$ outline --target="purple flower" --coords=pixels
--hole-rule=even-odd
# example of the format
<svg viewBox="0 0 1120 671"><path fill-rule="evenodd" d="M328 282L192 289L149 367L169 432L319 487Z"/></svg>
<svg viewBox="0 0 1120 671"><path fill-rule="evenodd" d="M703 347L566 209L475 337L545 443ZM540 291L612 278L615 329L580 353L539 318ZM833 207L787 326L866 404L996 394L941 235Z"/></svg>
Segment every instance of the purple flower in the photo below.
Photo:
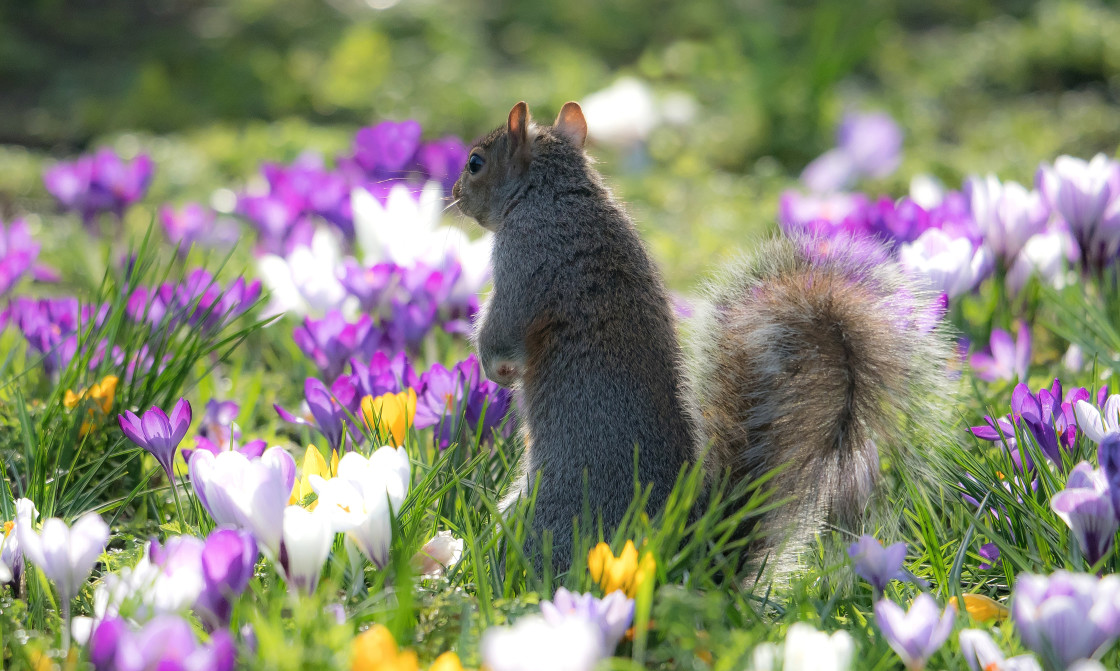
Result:
<svg viewBox="0 0 1120 671"><path fill-rule="evenodd" d="M794 190L787 190L781 195L779 209L779 224L784 232L813 231L821 233L842 231L851 234L863 234L868 233L867 214L870 204L865 195L857 193L802 194Z"/></svg>
<svg viewBox="0 0 1120 671"><path fill-rule="evenodd" d="M293 338L302 351L316 364L325 380L332 382L341 375L346 363L351 357L363 355L374 350L380 333L368 315L361 315L356 323L348 323L339 310L331 310L320 320L305 318L304 323L293 331Z"/></svg>
<svg viewBox="0 0 1120 671"><path fill-rule="evenodd" d="M378 351L372 355L368 365L357 359L351 359L351 366L360 391L358 399L368 396L378 397L386 393L397 393L409 388L422 389L421 379L415 372L405 352L399 351L390 359L384 352Z"/></svg>
<svg viewBox="0 0 1120 671"><path fill-rule="evenodd" d="M849 187L857 179L863 176L880 178L892 174L897 168L901 159L902 131L889 115L882 113L849 113L844 117L837 131L837 147L827 152L812 162L801 175L801 180L814 191L823 192L842 190Z"/></svg>
<svg viewBox="0 0 1120 671"><path fill-rule="evenodd" d="M465 379L457 367L449 370L437 362L421 376L416 415L414 424L417 429L436 427L434 438L439 449L446 449L457 435L465 408Z"/></svg>
<svg viewBox="0 0 1120 671"><path fill-rule="evenodd" d="M231 636L225 631L215 631L206 645L198 643L191 625L179 616L167 614L156 617L134 632L123 619L113 616L102 621L93 632L90 641L90 659L96 671L147 671L181 669L206 669L214 671L233 671L236 652Z"/></svg>
<svg viewBox="0 0 1120 671"><path fill-rule="evenodd" d="M456 368L463 377L466 394L465 419L472 433L480 435L481 444L493 444L498 431L506 420L512 401L512 392L485 378L476 356L472 353L467 359L459 363ZM512 430L513 422L507 422L501 435L508 436Z"/></svg>
<svg viewBox="0 0 1120 671"><path fill-rule="evenodd" d="M204 449L216 455L225 450L232 450L240 452L250 459L259 457L268 445L264 440L254 440L244 444L240 444L241 434L234 421L239 411L239 405L233 401L217 401L211 398L208 402L199 426L195 449ZM193 449L184 447L179 450L185 462L189 462Z"/></svg>
<svg viewBox="0 0 1120 671"><path fill-rule="evenodd" d="M191 246L199 246L217 248L230 248L237 242L240 232L236 223L226 218L216 218L214 211L197 203L188 203L177 210L167 205L160 208L159 219L165 235L169 241L176 246L179 254L185 255Z"/></svg>
<svg viewBox="0 0 1120 671"><path fill-rule="evenodd" d="M1111 553L1116 533L1120 527L1114 508L1108 480L1102 471L1092 469L1088 462L1083 461L1072 470L1065 489L1055 494L1051 500L1051 508L1070 528L1077 540L1090 566L1096 565L1099 560Z"/></svg>
<svg viewBox="0 0 1120 671"><path fill-rule="evenodd" d="M541 614L545 621L554 626L560 625L565 618L575 617L590 622L598 627L602 634L604 650L613 651L633 621L634 613L634 600L629 598L621 591L615 591L600 600L589 593L583 594L575 594L560 586L555 592L552 601L541 601Z"/></svg>
<svg viewBox="0 0 1120 671"><path fill-rule="evenodd" d="M56 585L61 600L65 602L64 612L68 612L69 602L76 597L106 547L110 531L108 526L96 512L87 512L70 526L58 518L50 518L44 521L40 532L35 532L30 523L24 524L22 518L16 526L18 541L25 559L34 565Z"/></svg>
<svg viewBox="0 0 1120 671"><path fill-rule="evenodd" d="M930 656L942 646L952 630L956 610L951 607L942 612L934 599L928 593L922 592L914 599L909 610L905 611L892 601L882 599L874 604L875 619L887 643L898 653L906 667L913 670L923 669Z"/></svg>
<svg viewBox="0 0 1120 671"><path fill-rule="evenodd" d="M869 210L869 219L871 230L892 243L911 243L930 227L930 218L928 212L906 196L896 203L888 198L881 198L877 204Z"/></svg>
<svg viewBox="0 0 1120 671"><path fill-rule="evenodd" d="M1120 395L1113 395L1102 398L1106 395L1098 393L1098 405L1102 406L1103 412L1092 405L1085 398L1080 398L1073 402L1074 411L1077 425L1084 434L1091 440L1099 444L1109 435L1120 433Z"/></svg>
<svg viewBox="0 0 1120 671"><path fill-rule="evenodd" d="M254 536L244 531L226 528L216 530L207 537L201 556L201 566L205 586L195 603L194 609L213 631L228 626L232 610L232 600L243 592L252 576L259 553Z"/></svg>
<svg viewBox="0 0 1120 671"><path fill-rule="evenodd" d="M1044 454L1056 465L1062 467L1062 458L1058 433L1055 428L1055 419L1060 418L1065 419L1061 397L1061 383L1056 379L1051 390L1043 389L1033 395L1025 384L1019 383L1015 388L1012 399L1012 411L1022 418Z"/></svg>
<svg viewBox="0 0 1120 671"><path fill-rule="evenodd" d="M399 177L412 164L420 145L421 127L418 122L410 120L402 122L384 121L374 126L360 129L354 139L354 159L366 172L371 177Z"/></svg>
<svg viewBox="0 0 1120 671"><path fill-rule="evenodd" d="M0 296L4 295L24 277L30 273L35 279L51 280L54 271L44 266L36 265L40 247L32 238L25 222L21 219L16 219L6 226L0 220Z"/></svg>
<svg viewBox="0 0 1120 671"><path fill-rule="evenodd" d="M1114 258L1120 245L1120 195L1120 164L1101 153L1088 162L1069 156L1059 156L1052 165L1042 163L1036 175L1036 184L1049 206L1065 220L1078 243L1086 269L1099 272Z"/></svg>
<svg viewBox="0 0 1120 671"><path fill-rule="evenodd" d="M400 268L392 263L382 263L369 267L364 267L349 258L343 265L343 275L338 279L347 292L358 299L359 307L363 312L377 313L381 311L385 297L396 287L400 280Z"/></svg>
<svg viewBox="0 0 1120 671"><path fill-rule="evenodd" d="M64 210L78 211L86 224L91 224L98 215L104 212L113 214L120 218L128 207L143 197L152 178L153 166L151 159L143 154L130 161L124 161L109 148L102 148L92 156L83 156L71 163L61 162L46 171L44 175L44 182L47 189L58 201Z"/></svg>
<svg viewBox="0 0 1120 671"><path fill-rule="evenodd" d="M1043 231L1050 216L1050 209L1037 191L1027 189L1013 181L1001 183L996 176L990 175L985 178L971 177L966 181L965 192L970 198L972 216L983 234L987 246L1007 264L1011 263L1030 238Z"/></svg>
<svg viewBox="0 0 1120 671"><path fill-rule="evenodd" d="M1111 500L1116 519L1120 522L1120 434L1109 434L1103 439L1098 448L1098 460L1105 485Z"/></svg>
<svg viewBox="0 0 1120 671"><path fill-rule="evenodd" d="M970 359L970 363L977 377L990 382L998 380L1026 380L1031 356L1031 339L1029 326L1023 321L1018 321L1017 336L1014 341L1009 333L1001 329L992 329L988 351L974 353Z"/></svg>
<svg viewBox="0 0 1120 671"><path fill-rule="evenodd" d="M416 155L416 160L422 172L427 178L438 181L443 184L445 193L450 194L452 186L459 176L467 159L468 149L458 137L449 136L422 145Z"/></svg>
<svg viewBox="0 0 1120 671"><path fill-rule="evenodd" d="M1099 579L1091 575L1058 571L1049 576L1022 574L1017 579L1011 603L1011 616L1023 644L1038 654L1048 669L1066 669L1077 660L1094 657L1106 651L1120 632L1120 577L1112 575Z"/></svg>
<svg viewBox="0 0 1120 671"><path fill-rule="evenodd" d="M180 399L172 410L170 417L161 409L154 406L139 417L130 410L117 417L123 433L134 443L143 448L153 455L164 469L169 480L174 481L173 464L176 449L188 430L192 417L192 410L188 401Z"/></svg>
<svg viewBox="0 0 1120 671"><path fill-rule="evenodd" d="M906 554L906 544L900 542L885 548L880 541L869 535L864 535L848 548L848 553L853 562L853 568L857 575L865 579L873 588L876 595L880 595L892 579L905 580L909 577L902 567Z"/></svg>
<svg viewBox="0 0 1120 671"><path fill-rule="evenodd" d="M899 259L904 268L919 278L923 278L931 290L944 292L951 298L969 292L991 273L994 261L990 250L983 246L976 247L968 238L951 236L943 230L931 228L921 233L914 242L902 245L899 250Z"/></svg>
<svg viewBox="0 0 1120 671"><path fill-rule="evenodd" d="M293 415L278 405L273 406L283 421L310 426L323 435L331 449L341 453L348 427L350 436L360 443L363 437L361 430L350 420L350 416L355 416L359 409L361 397L352 376L340 376L328 390L321 380L310 378L305 379L305 398L314 423Z"/></svg>
<svg viewBox="0 0 1120 671"><path fill-rule="evenodd" d="M980 570L988 570L994 567L994 563L1000 558L1000 552L995 543L987 543L982 545L979 550L979 555L986 561L979 564Z"/></svg>

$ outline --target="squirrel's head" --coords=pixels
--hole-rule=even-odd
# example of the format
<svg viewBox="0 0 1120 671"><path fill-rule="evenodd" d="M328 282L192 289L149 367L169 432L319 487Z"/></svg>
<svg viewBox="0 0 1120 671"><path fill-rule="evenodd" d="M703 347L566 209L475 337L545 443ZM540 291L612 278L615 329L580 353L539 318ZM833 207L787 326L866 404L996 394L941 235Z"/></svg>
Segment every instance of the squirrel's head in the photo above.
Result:
<svg viewBox="0 0 1120 671"><path fill-rule="evenodd" d="M539 126L532 122L527 104L523 100L513 107L506 123L475 143L452 192L460 210L485 228L496 231L501 225L502 213L508 203L524 190L532 166L543 162L554 163L561 171L566 162L570 167L575 157L583 165L583 146L587 132L587 125L580 106L575 102L566 102L552 126Z"/></svg>

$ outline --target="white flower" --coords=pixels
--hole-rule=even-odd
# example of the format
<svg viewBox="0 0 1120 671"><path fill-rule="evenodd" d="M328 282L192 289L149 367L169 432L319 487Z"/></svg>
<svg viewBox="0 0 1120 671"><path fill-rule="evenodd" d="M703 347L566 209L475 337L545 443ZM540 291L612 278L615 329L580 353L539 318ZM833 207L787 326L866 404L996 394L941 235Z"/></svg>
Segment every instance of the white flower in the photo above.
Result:
<svg viewBox="0 0 1120 671"><path fill-rule="evenodd" d="M41 532L37 533L27 525L18 525L17 531L24 556L41 570L57 587L61 598L69 602L77 595L105 547L109 537L109 528L98 514L89 511L69 527L60 518L50 518L43 523Z"/></svg>
<svg viewBox="0 0 1120 671"><path fill-rule="evenodd" d="M977 249L967 238L952 238L939 229L927 229L912 243L902 245L899 251L900 261L905 268L920 277L924 278L931 289L945 292L951 298L970 291L992 270L993 258L990 250L983 246Z"/></svg>
<svg viewBox="0 0 1120 671"><path fill-rule="evenodd" d="M299 506L294 505L285 508L283 518L283 545L284 551L281 556L282 566L288 585L308 595L315 591L321 574L323 564L329 555L335 538L335 533L331 517L320 504L313 513Z"/></svg>
<svg viewBox="0 0 1120 671"><path fill-rule="evenodd" d="M1019 252L1007 273L1006 283L1012 294L1017 294L1023 287L1031 275L1037 274L1043 281L1061 289L1062 273L1066 266L1066 261L1073 248L1073 242L1066 231L1056 227L1048 231L1035 235L1028 239Z"/></svg>
<svg viewBox="0 0 1120 671"><path fill-rule="evenodd" d="M493 671L589 671L610 653L604 649L603 638L599 627L585 619L574 617L563 618L552 624L540 616L531 615L521 618L511 627L492 627L483 634L480 646L483 666Z"/></svg>
<svg viewBox="0 0 1120 671"><path fill-rule="evenodd" d="M854 644L851 636L844 631L837 631L831 635L817 630L811 625L804 623L795 623L788 630L784 646L783 671L845 671L850 668L854 654Z"/></svg>
<svg viewBox="0 0 1120 671"><path fill-rule="evenodd" d="M418 199L412 195L412 186L402 183L392 185L384 205L367 190L358 187L351 192L351 199L356 240L364 253L363 262L367 265L388 261L408 268L420 262L437 267L444 259L445 245L441 242L453 229L437 229L443 207L443 187L439 182L429 181L423 186Z"/></svg>
<svg viewBox="0 0 1120 671"><path fill-rule="evenodd" d="M447 569L458 563L463 553L464 541L453 536L451 531L444 530L437 533L435 537L428 541L414 557L412 561L418 572L425 578L437 578Z"/></svg>
<svg viewBox="0 0 1120 671"><path fill-rule="evenodd" d="M660 121L656 101L648 84L634 77L622 77L607 88L587 96L581 104L587 124L588 134L594 141L609 145L625 147L644 141Z"/></svg>
<svg viewBox="0 0 1120 671"><path fill-rule="evenodd" d="M971 210L973 217L984 236L986 244L999 256L1008 260L1013 259L1031 237L1041 232L1049 218L1049 209L1037 191L1027 189L1014 181L1002 182L993 174L984 178L970 177L966 186L971 198Z"/></svg>
<svg viewBox="0 0 1120 671"><path fill-rule="evenodd" d="M1084 400L1077 401L1074 409L1078 427L1089 439L1098 444L1109 434L1120 432L1120 394L1114 394L1109 396L1104 405L1103 414L1096 407Z"/></svg>
<svg viewBox="0 0 1120 671"><path fill-rule="evenodd" d="M257 262L262 281L269 290L270 302L263 312L267 316L291 312L301 316L308 314L320 315L331 309L341 309L348 296L336 273L341 266L341 253L339 241L333 233L322 226L314 231L310 247L301 245L294 248L286 258L271 254L263 256Z"/></svg>
<svg viewBox="0 0 1120 671"><path fill-rule="evenodd" d="M931 210L943 202L945 194L945 187L936 177L923 173L915 175L910 181L909 195L912 201L924 209Z"/></svg>
<svg viewBox="0 0 1120 671"><path fill-rule="evenodd" d="M959 639L960 648L971 671L1041 671L1041 667L1036 659L1030 655L1021 655L1007 659L986 631L975 629L965 629L960 632Z"/></svg>
<svg viewBox="0 0 1120 671"><path fill-rule="evenodd" d="M368 559L380 569L387 564L391 539L391 515L400 508L408 491L410 479L410 463L405 449L385 446L376 450L368 459L357 452L349 452L339 461L337 476L327 480L313 474L308 480L318 497L317 511L322 509L329 515L335 532L346 533Z"/></svg>
<svg viewBox="0 0 1120 671"><path fill-rule="evenodd" d="M11 569L2 561L0 561L0 584L5 583L11 582L13 579L13 575Z"/></svg>

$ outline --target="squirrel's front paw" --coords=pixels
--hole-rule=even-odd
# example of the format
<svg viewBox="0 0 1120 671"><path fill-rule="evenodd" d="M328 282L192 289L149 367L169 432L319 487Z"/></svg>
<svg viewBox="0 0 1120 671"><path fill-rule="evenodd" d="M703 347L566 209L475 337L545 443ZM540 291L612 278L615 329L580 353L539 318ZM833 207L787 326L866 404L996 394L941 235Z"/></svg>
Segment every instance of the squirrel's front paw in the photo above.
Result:
<svg viewBox="0 0 1120 671"><path fill-rule="evenodd" d="M484 367L484 371L488 378L503 387L510 387L514 385L521 376L521 367L514 361L507 359L495 361L491 366Z"/></svg>

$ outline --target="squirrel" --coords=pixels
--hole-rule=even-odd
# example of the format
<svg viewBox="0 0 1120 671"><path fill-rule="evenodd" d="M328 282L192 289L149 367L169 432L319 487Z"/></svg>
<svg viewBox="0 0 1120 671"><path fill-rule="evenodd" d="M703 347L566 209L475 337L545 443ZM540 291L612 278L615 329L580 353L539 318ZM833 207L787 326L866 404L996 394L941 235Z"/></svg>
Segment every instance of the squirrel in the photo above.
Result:
<svg viewBox="0 0 1120 671"><path fill-rule="evenodd" d="M573 520L579 519L585 499L608 533L619 525L631 503L634 479L650 489L646 511L652 516L665 504L682 468L703 459L709 479L726 470L735 481L759 478L778 467L770 485L779 497L791 497L751 526L763 541L752 544L752 552L775 553L787 543L802 547L826 524L858 526L880 474L878 443L906 455L912 435L935 434L945 413L934 398L946 389L952 346L940 329L937 300L913 284L876 241L793 238L770 239L708 286L708 305L698 313L687 359L667 290L631 219L611 194L584 149L588 125L577 102L565 103L552 126L533 124L525 101L512 108L506 123L474 144L451 194L462 212L493 233L493 288L477 317L473 338L484 375L501 386L516 387L525 449L511 500L524 493L538 477L533 533L552 533L552 564L561 569L571 564Z"/></svg>

